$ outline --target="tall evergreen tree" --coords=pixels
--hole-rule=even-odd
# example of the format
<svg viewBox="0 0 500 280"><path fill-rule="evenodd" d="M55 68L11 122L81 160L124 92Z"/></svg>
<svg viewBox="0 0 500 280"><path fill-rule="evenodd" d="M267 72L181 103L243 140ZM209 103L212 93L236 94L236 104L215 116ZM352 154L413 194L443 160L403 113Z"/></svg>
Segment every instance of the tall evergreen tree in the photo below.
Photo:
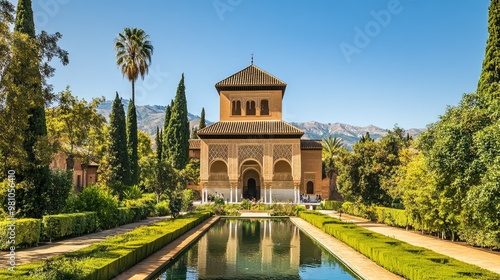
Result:
<svg viewBox="0 0 500 280"><path fill-rule="evenodd" d="M179 170L183 169L189 161L189 145L188 141L190 136L190 132L188 119L187 104L185 92L184 75L183 73L178 86L176 95L174 101L167 131L166 132L166 142L168 149L166 150L167 154L167 158L173 165L173 167Z"/></svg>
<svg viewBox="0 0 500 280"><path fill-rule="evenodd" d="M206 127L205 112L205 110L203 106L200 116L200 120L198 128L198 130L200 130Z"/></svg>
<svg viewBox="0 0 500 280"><path fill-rule="evenodd" d="M109 163L111 167L110 178L112 188L120 195L122 194L125 185L129 183L129 172L126 131L124 106L117 92L112 107L112 111L110 115L109 134L110 143L109 144Z"/></svg>
<svg viewBox="0 0 500 280"><path fill-rule="evenodd" d="M14 83L24 83L30 92L23 93L26 99L31 97L31 105L27 108L28 118L28 124L23 134L23 146L26 153L28 165L26 169L21 171L21 179L27 180L27 186L32 186L34 189L29 188L21 195L24 205L20 208L22 213L27 216L37 217L41 216L46 208L47 199L44 194L49 187L50 183L50 177L49 162L41 160L36 151L47 139L47 132L44 106L46 101L42 89L42 82L41 75L38 71L39 64L32 64L25 61L20 64L22 64L21 77L14 77ZM36 40L31 0L19 0L17 8L15 25L14 28L15 32L28 35L31 40ZM24 77L24 73L35 73L35 77L31 79ZM37 52L33 49L33 57L38 56Z"/></svg>
<svg viewBox="0 0 500 280"><path fill-rule="evenodd" d="M156 149L156 153L157 161L161 161L162 159L163 146L162 141L163 138L162 133L162 129L161 131L157 125L155 139Z"/></svg>
<svg viewBox="0 0 500 280"><path fill-rule="evenodd" d="M129 182L132 186L138 184L139 180L138 154L138 135L136 108L133 99L129 103L127 115L127 141L129 161Z"/></svg>
<svg viewBox="0 0 500 280"><path fill-rule="evenodd" d="M166 137L171 116L173 104L173 98L170 103L166 107L164 124L161 142L162 144L162 158L165 160L167 160L168 154L167 156L167 151L168 149Z"/></svg>
<svg viewBox="0 0 500 280"><path fill-rule="evenodd" d="M491 0L489 11L488 29L489 35L487 42L484 61L483 60L482 71L478 85L477 92L481 98L483 98L485 102L489 102L494 101L498 105L500 97L500 73L498 70L500 67L500 57L499 53L500 47L500 0Z"/></svg>

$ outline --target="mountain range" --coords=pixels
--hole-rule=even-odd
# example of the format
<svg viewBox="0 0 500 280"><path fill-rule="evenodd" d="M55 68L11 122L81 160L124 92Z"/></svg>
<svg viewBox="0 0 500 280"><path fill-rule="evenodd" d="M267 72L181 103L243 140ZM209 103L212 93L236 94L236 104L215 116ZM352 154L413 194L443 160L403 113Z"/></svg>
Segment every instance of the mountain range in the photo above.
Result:
<svg viewBox="0 0 500 280"><path fill-rule="evenodd" d="M364 135L368 132L373 139L378 139L387 134L387 130L373 125L362 127L339 123L320 123L313 120L308 122L291 122L291 124L304 131L303 139L322 139L330 135L341 138L345 146L349 149ZM145 105L143 106L136 106L138 129L145 132L152 137L156 134L156 127L163 128L166 107L159 105ZM112 103L111 99L100 104L97 110L102 115L109 121L109 114L111 113ZM191 128L198 125L200 117L194 114L188 113L188 118ZM422 133L425 129L416 128L406 129L410 136L415 137ZM122 99L126 113L128 106L129 100ZM206 120L207 125L213 124L208 120Z"/></svg>

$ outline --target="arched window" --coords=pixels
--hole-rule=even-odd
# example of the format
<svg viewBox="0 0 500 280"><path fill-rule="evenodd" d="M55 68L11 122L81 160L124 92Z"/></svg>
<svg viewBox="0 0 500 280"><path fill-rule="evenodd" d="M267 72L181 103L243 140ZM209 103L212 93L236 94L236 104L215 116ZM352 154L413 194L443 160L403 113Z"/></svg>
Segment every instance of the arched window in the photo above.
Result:
<svg viewBox="0 0 500 280"><path fill-rule="evenodd" d="M269 104L268 100L264 99L265 100L261 100L260 109L261 110L260 115L269 115Z"/></svg>
<svg viewBox="0 0 500 280"><path fill-rule="evenodd" d="M255 101L247 101L246 104L246 115L256 115L256 106Z"/></svg>
<svg viewBox="0 0 500 280"><path fill-rule="evenodd" d="M314 192L314 183L312 181L308 181L307 184L307 194L313 194Z"/></svg>
<svg viewBox="0 0 500 280"><path fill-rule="evenodd" d="M232 115L241 115L241 101L237 100L233 100L232 105Z"/></svg>

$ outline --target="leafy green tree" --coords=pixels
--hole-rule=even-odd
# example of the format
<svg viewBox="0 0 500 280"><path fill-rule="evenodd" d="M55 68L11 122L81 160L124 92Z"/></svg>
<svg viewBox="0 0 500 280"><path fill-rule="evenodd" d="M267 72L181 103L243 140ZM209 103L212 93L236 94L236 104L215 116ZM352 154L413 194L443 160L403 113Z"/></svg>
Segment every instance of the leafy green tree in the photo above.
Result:
<svg viewBox="0 0 500 280"><path fill-rule="evenodd" d="M153 154L153 152L151 140L150 136L146 133L142 131L138 130L138 156L139 160L152 154Z"/></svg>
<svg viewBox="0 0 500 280"><path fill-rule="evenodd" d="M135 104L135 81L140 77L143 79L148 72L154 48L148 38L150 37L142 29L132 28L125 28L122 33L118 34L115 44L116 58L117 64L121 69L122 74L128 78L132 85L132 98L129 104L127 116L127 136L129 155L129 179L131 184L137 184L139 180L139 173L137 147L138 143L137 136L137 120Z"/></svg>
<svg viewBox="0 0 500 280"><path fill-rule="evenodd" d="M88 165L90 161L94 160L92 151L84 148L90 148L91 132L102 133L102 129L105 124L105 120L103 116L97 113L97 107L104 101L104 97L98 98L94 98L90 103L83 99L79 100L76 96L73 96L68 86L65 91L61 92L57 97L59 104L55 107L47 109L47 123L49 136L55 143L57 150L61 150L67 154L67 170L73 170L74 162L74 156L80 157L84 166Z"/></svg>
<svg viewBox="0 0 500 280"><path fill-rule="evenodd" d="M330 192L330 199L333 199L334 193L337 191L336 186L336 180L339 172L338 167L338 159L341 149L343 149L343 142L341 138L335 138L330 135L322 140L322 159L325 173L329 180Z"/></svg>
<svg viewBox="0 0 500 280"><path fill-rule="evenodd" d="M190 134L189 124L187 116L188 115L184 81L184 73L182 77L179 83L170 118L168 127L165 136L164 144L166 141L167 150L165 151L167 156L168 162L171 162L174 168L181 171L189 161L189 144L188 142Z"/></svg>
<svg viewBox="0 0 500 280"><path fill-rule="evenodd" d="M109 148L109 163L111 168L110 181L110 187L117 193L121 195L124 189L124 186L129 184L129 177L128 179L129 172L126 136L125 119L123 104L117 92L112 107L112 111L110 115L109 134L110 139Z"/></svg>
<svg viewBox="0 0 500 280"><path fill-rule="evenodd" d="M48 35L45 31L36 37L31 5L31 1L18 1L16 16L13 33L9 28L13 18L12 13L13 7L6 1L0 1L0 30L2 34L0 46L0 75L0 123L2 131L9 131L0 137L0 151L3 170L15 169L18 182L27 181L19 187L17 204L21 216L40 217L49 208L48 203L47 192L51 184L49 165L51 156L45 120L45 104L49 103L53 96L51 87L46 80L54 75L55 70L50 64L52 58L58 57L65 66L68 62L68 54L57 46L57 41L61 38L61 34Z"/></svg>

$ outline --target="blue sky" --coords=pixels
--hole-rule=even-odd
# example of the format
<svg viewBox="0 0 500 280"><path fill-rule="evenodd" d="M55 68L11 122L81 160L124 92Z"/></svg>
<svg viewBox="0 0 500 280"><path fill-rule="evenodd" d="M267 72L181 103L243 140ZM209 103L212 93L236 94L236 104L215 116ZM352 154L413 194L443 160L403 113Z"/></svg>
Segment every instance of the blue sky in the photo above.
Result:
<svg viewBox="0 0 500 280"><path fill-rule="evenodd" d="M126 27L140 27L149 34L155 48L150 73L144 81L137 81L136 103L140 105L151 104L166 105L174 96L181 74L185 73L186 90L189 111L198 115L204 106L208 120L215 121L219 120L219 100L214 84L249 65L252 52L255 64L289 84L284 99L284 121L317 121L327 123L339 122L362 126L371 124L384 128L392 128L396 123L405 128L422 128L438 119L448 105L457 105L463 93L475 91L481 70L487 36L488 0L322 0L310 1L246 0L152 0L145 1L47 0L32 0L37 31L60 32L64 35L59 44L70 53L70 64L64 67L56 62L57 74L51 81L58 93L69 85L75 95L88 100L97 95L112 99L117 90L123 98L130 98L131 86L116 67L113 46L116 35Z"/></svg>

